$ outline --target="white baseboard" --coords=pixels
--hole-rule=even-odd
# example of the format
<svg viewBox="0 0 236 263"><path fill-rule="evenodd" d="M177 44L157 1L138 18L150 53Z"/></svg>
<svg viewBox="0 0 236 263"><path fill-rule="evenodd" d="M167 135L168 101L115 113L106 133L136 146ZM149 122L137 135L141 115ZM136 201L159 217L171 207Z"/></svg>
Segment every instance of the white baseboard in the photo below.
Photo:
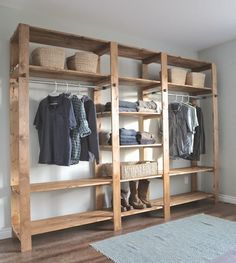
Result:
<svg viewBox="0 0 236 263"><path fill-rule="evenodd" d="M236 204L236 197L222 194L219 195L219 200L226 203Z"/></svg>
<svg viewBox="0 0 236 263"><path fill-rule="evenodd" d="M0 231L0 241L2 239L11 238L12 236L12 231L11 227L7 227L9 228L1 228Z"/></svg>

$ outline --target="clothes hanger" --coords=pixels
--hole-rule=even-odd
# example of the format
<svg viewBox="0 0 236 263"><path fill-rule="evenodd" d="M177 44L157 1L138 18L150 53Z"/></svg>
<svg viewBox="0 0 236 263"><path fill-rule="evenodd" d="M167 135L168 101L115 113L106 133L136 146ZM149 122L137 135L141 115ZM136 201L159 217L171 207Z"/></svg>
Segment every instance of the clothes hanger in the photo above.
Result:
<svg viewBox="0 0 236 263"><path fill-rule="evenodd" d="M59 96L60 94L58 92L58 85L56 81L55 82L55 86L54 90L50 93L49 92L49 96L56 97L54 96Z"/></svg>

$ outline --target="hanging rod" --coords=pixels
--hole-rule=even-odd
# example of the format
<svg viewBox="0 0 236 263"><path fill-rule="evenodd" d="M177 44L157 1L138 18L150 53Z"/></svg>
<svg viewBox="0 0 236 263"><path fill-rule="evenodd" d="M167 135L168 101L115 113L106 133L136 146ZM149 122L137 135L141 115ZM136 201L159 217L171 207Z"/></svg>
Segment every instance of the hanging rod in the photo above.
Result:
<svg viewBox="0 0 236 263"><path fill-rule="evenodd" d="M168 96L181 97L189 98L198 100L199 99L205 99L209 97L210 97L214 96L212 94L200 95L196 96L185 94L180 94L168 93ZM161 95L161 91L155 91L151 92L145 95L148 95L146 96L151 95L155 95L153 94Z"/></svg>
<svg viewBox="0 0 236 263"><path fill-rule="evenodd" d="M66 85L73 87L83 88L87 88L94 89L99 87L95 85L80 84L64 82L51 81L47 81L39 80L30 79L29 82L31 83L42 84L62 86L68 86ZM103 84L102 89L106 89L110 84L106 84L108 85L104 85Z"/></svg>

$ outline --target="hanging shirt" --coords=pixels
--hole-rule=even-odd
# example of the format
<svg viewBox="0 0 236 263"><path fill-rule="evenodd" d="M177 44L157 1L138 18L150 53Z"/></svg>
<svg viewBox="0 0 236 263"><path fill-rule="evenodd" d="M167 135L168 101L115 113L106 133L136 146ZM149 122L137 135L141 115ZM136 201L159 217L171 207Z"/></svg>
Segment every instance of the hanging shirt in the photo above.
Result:
<svg viewBox="0 0 236 263"><path fill-rule="evenodd" d="M84 106L84 102L81 100L75 95L71 96L71 100L73 107L74 113L76 120L77 125L75 129L71 130L72 147L71 156L71 164L75 164L79 163L81 150L81 138L88 137L91 133L91 131L89 127L88 122L86 118L86 114Z"/></svg>
<svg viewBox="0 0 236 263"><path fill-rule="evenodd" d="M92 100L87 96L83 96L81 100L84 102L84 106L86 114L86 118L88 122L89 126L91 130L91 134L87 137L81 138L81 149L80 160L83 161L88 161L92 159L95 159L97 164L99 163L99 146L97 129L96 116L96 112L94 104Z"/></svg>
<svg viewBox="0 0 236 263"><path fill-rule="evenodd" d="M46 164L54 164L59 165L66 166L70 165L71 150L71 146L70 129L75 128L76 126L76 122L74 114L70 100L63 94L55 97L49 96L42 100L39 105L35 118L34 123L35 126L38 131L39 144L40 146L39 163Z"/></svg>
<svg viewBox="0 0 236 263"><path fill-rule="evenodd" d="M196 112L195 112L193 107L189 107L185 104L175 103L171 103L169 106L169 139L170 155L173 159L178 157L186 159L188 158L193 150L193 135L198 124Z"/></svg>

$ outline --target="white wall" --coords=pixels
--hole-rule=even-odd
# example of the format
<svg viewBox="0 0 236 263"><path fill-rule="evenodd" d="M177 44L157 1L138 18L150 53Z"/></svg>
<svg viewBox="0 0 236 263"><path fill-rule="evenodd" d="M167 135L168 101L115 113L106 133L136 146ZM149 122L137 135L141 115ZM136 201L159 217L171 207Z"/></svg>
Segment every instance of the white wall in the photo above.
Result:
<svg viewBox="0 0 236 263"><path fill-rule="evenodd" d="M112 31L104 28L96 28L96 24L92 26L92 18L88 16L88 21L77 21L54 19L52 13L51 17L43 17L43 13L28 13L24 11L0 7L0 105L0 143L1 147L0 170L0 238L3 237L3 229L10 227L10 192L9 183L10 179L9 172L10 163L9 158L9 110L8 93L9 49L9 40L16 27L19 22L52 29L109 40L118 41L122 43L159 51L160 50L188 57L197 57L196 53L173 46L163 40L158 43L151 42L147 39L140 39L131 35L125 35L120 32L122 28L116 31ZM61 167L37 165L38 150L37 134L32 124L34 116L39 101L48 94L43 87L36 86L31 86L30 95L30 126L31 182L35 182L87 177L91 176L90 174L89 163L83 162L76 166L70 167ZM93 206L93 194L92 189L74 189L76 190L62 191L47 193L33 194L31 201L33 219L53 216L62 214L90 210ZM127 74L138 75L140 66L134 63L125 64L122 59L120 62L120 68L123 74ZM183 185L183 178L174 178L172 185L172 193L176 193L189 190L189 185ZM161 196L161 182L151 185L152 190L156 192L155 196ZM132 155L131 151L128 156Z"/></svg>
<svg viewBox="0 0 236 263"><path fill-rule="evenodd" d="M236 68L236 40L232 40L232 41L219 45L213 47L199 52L199 57L203 60L211 61L217 64L218 72L219 115L219 127L220 149L220 192L223 200L234 202L236 201L236 174L234 165L235 161L236 143L235 137L236 117L235 105L236 87L236 80L235 76ZM207 179L205 184L209 189L209 182Z"/></svg>

